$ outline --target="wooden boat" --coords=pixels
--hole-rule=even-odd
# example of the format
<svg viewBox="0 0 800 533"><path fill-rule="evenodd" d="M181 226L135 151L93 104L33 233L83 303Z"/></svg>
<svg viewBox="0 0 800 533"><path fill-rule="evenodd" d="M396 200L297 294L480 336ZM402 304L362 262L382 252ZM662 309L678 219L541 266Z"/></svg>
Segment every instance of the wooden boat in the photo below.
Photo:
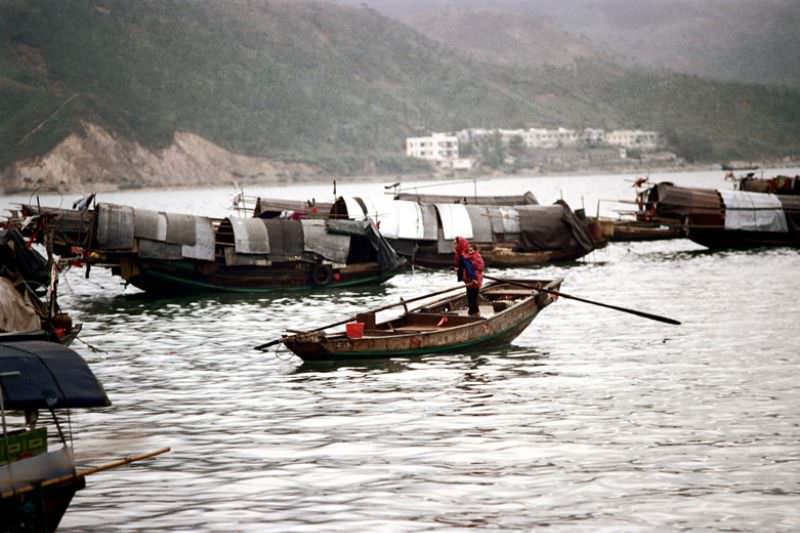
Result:
<svg viewBox="0 0 800 533"><path fill-rule="evenodd" d="M58 303L58 283L59 271L52 252L48 252L48 259L29 246L17 228L0 230L0 332L15 333L23 337L44 332L50 340L68 345L76 338L82 327L81 323L74 323L70 315L62 311Z"/></svg>
<svg viewBox="0 0 800 533"><path fill-rule="evenodd" d="M462 203L459 198L450 196L437 196L441 199L460 200L453 203L419 203L415 200L389 200L378 203L369 198L355 197L339 197L331 210L331 217L357 219L369 216L378 221L381 233L398 253L415 265L430 268L450 268L452 264L452 247L455 236L465 237L478 248L488 267L506 267L533 266L547 263L573 261L606 244L599 231L586 220L581 210L573 211L566 203L559 201L552 205L522 204L522 197L510 205L499 205L498 201L514 197L499 197L493 201L481 196L487 205Z"/></svg>
<svg viewBox="0 0 800 533"><path fill-rule="evenodd" d="M412 201L423 204L434 204L438 203L447 204L457 204L487 206L508 206L531 205L540 205L537 199L531 191L527 191L521 195L485 196L481 196L468 194L462 195L432 194L428 194L404 191L394 193L392 197L396 200Z"/></svg>
<svg viewBox="0 0 800 533"><path fill-rule="evenodd" d="M430 268L450 268L452 264L452 242L455 236L466 236L480 251L489 267L515 267L572 261L608 244L593 221L585 218L580 210L573 212L563 201L551 206L541 206L531 192L520 195L490 196L458 195L435 195L403 192L393 194L393 199L339 196L333 204L308 201L256 198L251 201L255 204L254 215L266 218L285 216L300 218L359 220L369 216L377 222L382 235L401 256L414 265Z"/></svg>
<svg viewBox="0 0 800 533"><path fill-rule="evenodd" d="M105 266L129 283L145 291L160 295L209 291L249 293L328 288L381 283L398 273L405 264L370 221L228 217L222 219L164 212L100 203L96 208L82 211L21 206L20 218L32 217L38 219L38 229L29 230L32 237L50 232L57 253L69 254L75 264Z"/></svg>
<svg viewBox="0 0 800 533"><path fill-rule="evenodd" d="M685 237L686 233L682 225L672 224L666 224L644 219L608 218L594 218L595 221L604 237L610 242L630 242L672 239Z"/></svg>
<svg viewBox="0 0 800 533"><path fill-rule="evenodd" d="M738 190L754 192L769 193L784 195L800 195L800 175L792 176L779 175L771 178L761 178L755 177L753 173L737 178L730 173L725 177L735 181Z"/></svg>
<svg viewBox="0 0 800 533"><path fill-rule="evenodd" d="M47 341L45 336L20 340L14 334L0 336L0 415L2 419L0 452L0 531L54 532L76 492L86 486L86 476L165 453L166 448L134 457L126 457L103 465L77 467L74 462L72 435L76 429L59 421L59 412L67 409L102 407L111 405L104 390L81 356L65 346ZM46 421L52 422L56 432L47 431Z"/></svg>
<svg viewBox="0 0 800 533"><path fill-rule="evenodd" d="M413 309L406 308L401 316L376 322L376 313L398 304L355 315L354 329L363 328L363 332L326 332L322 329L285 335L281 340L293 352L306 361L321 361L408 356L433 353L458 352L485 345L507 343L523 332L540 311L556 299L552 294L535 291L536 287L552 290L559 290L561 279L551 281L537 280L514 280L510 282L491 282L480 290L480 315L468 316L466 296L463 286L444 291L451 294ZM413 300L429 299L439 293L433 293ZM530 285L531 289L522 288L519 284Z"/></svg>
<svg viewBox="0 0 800 533"><path fill-rule="evenodd" d="M688 238L704 246L714 249L733 248L745 249L769 246L800 246L800 195L781 195L743 191L736 191L681 187L666 182L657 184L648 190L647 210L653 213L654 219L679 221L686 228Z"/></svg>

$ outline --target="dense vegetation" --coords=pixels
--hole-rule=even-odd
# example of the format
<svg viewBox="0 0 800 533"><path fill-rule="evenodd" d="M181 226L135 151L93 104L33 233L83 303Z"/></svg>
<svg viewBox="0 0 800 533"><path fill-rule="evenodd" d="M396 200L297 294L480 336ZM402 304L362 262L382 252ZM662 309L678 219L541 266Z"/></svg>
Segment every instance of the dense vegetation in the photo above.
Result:
<svg viewBox="0 0 800 533"><path fill-rule="evenodd" d="M191 131L234 151L285 160L312 162L339 173L373 170L391 172L407 171L415 163L401 156L405 136L468 127L566 126L571 127L640 127L664 132L679 150L695 159L753 158L800 152L800 91L706 80L693 77L630 70L599 61L580 60L568 67L508 67L476 62L368 9L309 2L253 1L110 0L0 0L0 169L19 158L46 153L70 132L79 131L81 121L94 122L153 149L171 143L175 131Z"/></svg>

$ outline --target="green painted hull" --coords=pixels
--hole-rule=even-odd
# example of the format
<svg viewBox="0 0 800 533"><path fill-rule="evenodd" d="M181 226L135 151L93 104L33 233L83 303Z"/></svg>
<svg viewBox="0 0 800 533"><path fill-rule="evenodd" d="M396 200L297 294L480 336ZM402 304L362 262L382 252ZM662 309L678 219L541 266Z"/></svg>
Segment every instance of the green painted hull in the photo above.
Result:
<svg viewBox="0 0 800 533"><path fill-rule="evenodd" d="M135 286L149 293L158 294L183 294L201 292L222 292L242 294L267 294L277 292L331 289L363 285L380 284L393 277L398 272L387 272L376 269L359 272L350 272L346 268L342 269L338 280L334 278L323 284L314 283L308 270L302 270L285 267L259 267L222 269L206 275L195 268L196 264L189 261L176 261L168 263L140 263L135 275L128 276L126 280Z"/></svg>

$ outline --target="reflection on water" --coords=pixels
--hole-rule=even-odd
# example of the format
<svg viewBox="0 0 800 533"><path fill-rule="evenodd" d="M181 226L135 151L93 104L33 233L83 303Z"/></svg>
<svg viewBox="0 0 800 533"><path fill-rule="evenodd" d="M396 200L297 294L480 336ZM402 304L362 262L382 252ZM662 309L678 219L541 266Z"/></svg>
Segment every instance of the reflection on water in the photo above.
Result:
<svg viewBox="0 0 800 533"><path fill-rule="evenodd" d="M105 386L114 405L105 409L72 413L78 458L121 456L170 445L173 451L158 460L91 476L65 516L60 531L428 531L432 530L695 531L795 531L800 529L800 397L797 328L800 252L791 249L711 253L684 240L610 245L574 264L503 270L502 277L563 278L565 293L682 320L679 328L564 299L546 308L512 344L476 352L308 366L284 351L263 354L252 348L289 328L306 329L341 320L364 308L376 307L456 284L451 273L420 270L401 274L380 287L313 293L152 299L98 271L87 281L78 270L66 275L62 305L84 323L84 338L103 352L75 343ZM631 189L619 176L550 180L540 195L535 180L514 182L542 197L561 188L574 197L580 185L589 199ZM206 202L202 192L187 205Z"/></svg>

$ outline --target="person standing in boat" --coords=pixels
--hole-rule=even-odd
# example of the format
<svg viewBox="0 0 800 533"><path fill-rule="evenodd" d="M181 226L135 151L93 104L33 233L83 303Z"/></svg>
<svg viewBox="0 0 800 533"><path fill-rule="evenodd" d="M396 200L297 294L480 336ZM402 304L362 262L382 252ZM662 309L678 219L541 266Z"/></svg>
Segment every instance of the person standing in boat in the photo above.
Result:
<svg viewBox="0 0 800 533"><path fill-rule="evenodd" d="M480 253L475 246L462 237L456 237L454 261L456 263L457 275L458 280L465 283L469 310L468 311L469 315L475 315L479 314L478 300L479 291L482 286L485 263Z"/></svg>

